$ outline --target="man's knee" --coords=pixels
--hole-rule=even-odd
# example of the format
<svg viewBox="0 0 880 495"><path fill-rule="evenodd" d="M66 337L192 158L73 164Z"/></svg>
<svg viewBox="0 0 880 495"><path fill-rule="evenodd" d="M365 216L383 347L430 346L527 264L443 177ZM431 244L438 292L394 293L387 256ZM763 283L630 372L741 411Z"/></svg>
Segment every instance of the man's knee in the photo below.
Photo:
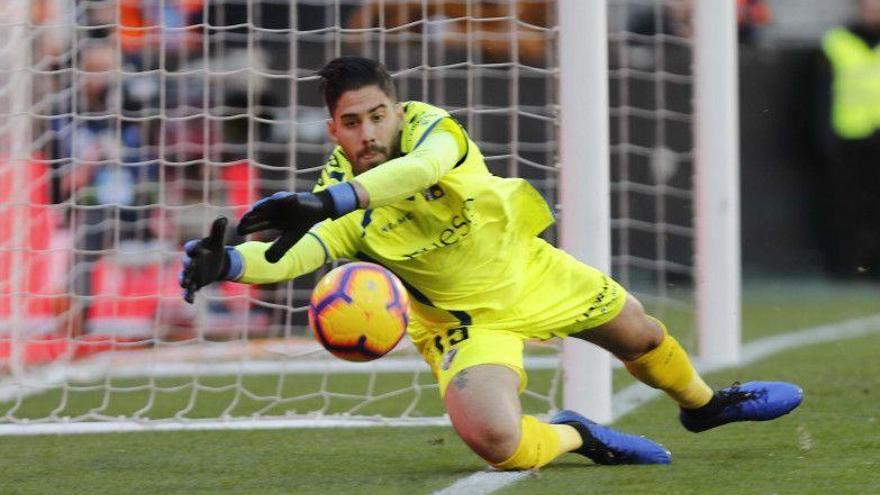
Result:
<svg viewBox="0 0 880 495"><path fill-rule="evenodd" d="M499 365L480 365L464 369L458 373L446 391L444 401L454 429L466 444L477 454L490 463L499 463L511 457L518 447L520 436L521 409L517 392L519 381L519 375L509 368Z"/></svg>
<svg viewBox="0 0 880 495"><path fill-rule="evenodd" d="M472 421L457 425L453 423L457 432L462 439L475 453L488 462L498 464L510 458L516 451L520 438L520 428L518 422L514 425L510 422L488 422Z"/></svg>
<svg viewBox="0 0 880 495"><path fill-rule="evenodd" d="M655 318L648 315L638 301L633 297L632 301L636 303L631 308L626 320L620 323L628 326L631 330L620 332L624 337L619 351L615 353L618 358L624 361L632 361L657 348L661 343L665 335L665 330L663 324Z"/></svg>
<svg viewBox="0 0 880 495"><path fill-rule="evenodd" d="M623 309L614 319L594 329L587 330L574 336L593 343L607 350L623 361L632 361L658 347L664 338L665 332L663 325L656 319L647 315L641 303L632 296L628 296Z"/></svg>
<svg viewBox="0 0 880 495"><path fill-rule="evenodd" d="M662 343L666 332L665 327L661 321L646 313L640 303L638 303L638 310L632 315L630 324L637 329L637 337L632 339L632 347L631 352L633 355L629 360L636 359L642 355L655 349Z"/></svg>

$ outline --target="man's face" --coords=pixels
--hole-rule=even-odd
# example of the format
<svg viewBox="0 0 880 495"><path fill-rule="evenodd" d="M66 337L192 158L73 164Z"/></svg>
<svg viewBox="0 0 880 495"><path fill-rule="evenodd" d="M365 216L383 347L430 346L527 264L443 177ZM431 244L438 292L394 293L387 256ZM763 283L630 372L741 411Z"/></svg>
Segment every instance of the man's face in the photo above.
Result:
<svg viewBox="0 0 880 495"><path fill-rule="evenodd" d="M113 72L115 68L116 55L112 46L108 45L98 45L90 47L83 51L80 60L82 72L81 79L82 83L82 87L89 97L99 99L109 88L113 81Z"/></svg>
<svg viewBox="0 0 880 495"><path fill-rule="evenodd" d="M873 27L880 26L880 0L861 0L859 3L859 17L861 22L866 25Z"/></svg>
<svg viewBox="0 0 880 495"><path fill-rule="evenodd" d="M403 118L403 111L399 103L392 101L376 84L344 92L338 101L335 111L327 123L329 134L334 141L341 146L344 152L351 162L356 175L372 168L399 155L401 125Z"/></svg>

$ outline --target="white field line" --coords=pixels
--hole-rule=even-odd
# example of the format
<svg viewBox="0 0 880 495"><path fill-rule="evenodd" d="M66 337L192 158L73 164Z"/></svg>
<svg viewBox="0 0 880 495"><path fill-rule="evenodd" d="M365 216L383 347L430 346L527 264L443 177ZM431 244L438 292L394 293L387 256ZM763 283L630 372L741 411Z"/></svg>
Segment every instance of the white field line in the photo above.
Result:
<svg viewBox="0 0 880 495"><path fill-rule="evenodd" d="M176 431L233 430L311 429L326 428L401 427L450 426L448 417L404 418L356 417L332 416L334 417L282 417L246 419L185 420L173 419L162 420L132 419L112 421L65 422L61 421L46 422L24 421L20 423L0 424L0 436L23 436L53 434L78 434L101 433Z"/></svg>
<svg viewBox="0 0 880 495"><path fill-rule="evenodd" d="M324 428L382 426L449 426L448 418L402 418L395 419L369 418L292 418L193 420L184 422L175 420L146 422L132 420L108 422L51 423L26 422L0 425L0 435L70 434L81 433L237 429ZM757 340L743 346L742 361L736 366L744 366L782 351L819 343L859 337L880 330L880 314L852 320L836 324L825 325ZM480 471L457 481L453 484L435 493L435 495L487 495L531 476L532 472L504 472ZM616 418L628 413L649 400L660 395L658 391L637 383L615 394L613 404ZM734 366L713 366L697 362L696 366L703 373L718 371Z"/></svg>
<svg viewBox="0 0 880 495"><path fill-rule="evenodd" d="M465 478L460 479L453 484L439 491L434 492L434 495L468 495L489 494L514 483L533 475L532 471L482 471L473 474Z"/></svg>
<svg viewBox="0 0 880 495"><path fill-rule="evenodd" d="M823 325L806 329L759 339L743 345L740 362L736 364L716 364L706 363L695 360L694 365L701 374L705 374L732 368L747 366L772 355L788 350L820 343L855 338L880 331L880 313L867 317L849 320L839 323ZM615 394L612 405L615 420L630 412L644 403L661 395L660 391L649 387L641 383L636 383L623 389Z"/></svg>
<svg viewBox="0 0 880 495"><path fill-rule="evenodd" d="M222 429L323 428L339 427L392 426L449 426L448 418L377 418L353 417L347 418L295 417L283 418L244 419L224 418L210 420L140 420L132 419L113 421L73 422L43 422L22 420L14 423L0 424L0 435L26 435L56 433L92 433L118 431L162 431ZM873 332L880 331L880 314L869 317L851 320L837 324L826 325L757 340L743 346L743 361L739 366L747 365L778 352L812 344L858 337ZM659 392L641 384L635 384L614 394L613 403L616 419L629 412L650 399L659 396ZM71 376L92 375L88 372L65 371L59 367L49 368L39 376L40 386L47 388L62 383ZM230 363L235 371L265 372L261 365L256 365L250 370L244 362ZM15 398L13 386L8 384L0 387L0 396ZM697 363L697 367L704 373L721 370L724 366L711 366ZM554 364L549 358L540 358L534 364L537 368ZM380 369L360 368L365 372L396 370L397 364ZM311 363L311 372L323 372L326 367L320 363ZM27 383L27 392L38 393L32 389L33 383ZM335 369L334 372L350 372L350 370ZM499 473L485 473L490 477ZM284 369L293 369L289 364Z"/></svg>
<svg viewBox="0 0 880 495"><path fill-rule="evenodd" d="M841 323L825 325L756 340L743 346L741 362L735 365L717 365L695 362L695 367L703 374L736 367L746 366L762 359L783 351L819 343L859 337L871 333L880 331L880 314L862 318L850 320ZM434 495L487 495L528 477L530 472L509 473L481 471L460 479L445 489L435 492ZM660 395L660 391L651 388L641 383L636 383L614 394L612 405L615 420L635 409L646 402ZM521 474L517 477L507 475Z"/></svg>

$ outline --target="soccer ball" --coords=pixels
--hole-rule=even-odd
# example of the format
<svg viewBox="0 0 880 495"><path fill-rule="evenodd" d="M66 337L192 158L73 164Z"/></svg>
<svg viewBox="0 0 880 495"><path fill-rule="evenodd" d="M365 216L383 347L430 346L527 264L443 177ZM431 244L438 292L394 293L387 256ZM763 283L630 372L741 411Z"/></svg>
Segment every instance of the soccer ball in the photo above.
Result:
<svg viewBox="0 0 880 495"><path fill-rule="evenodd" d="M393 273L374 263L356 262L340 266L327 273L318 283L312 293L308 310L309 322L315 337L327 350L337 357L351 361L368 361L376 359L391 351L403 337L408 323L408 295L402 283Z"/></svg>

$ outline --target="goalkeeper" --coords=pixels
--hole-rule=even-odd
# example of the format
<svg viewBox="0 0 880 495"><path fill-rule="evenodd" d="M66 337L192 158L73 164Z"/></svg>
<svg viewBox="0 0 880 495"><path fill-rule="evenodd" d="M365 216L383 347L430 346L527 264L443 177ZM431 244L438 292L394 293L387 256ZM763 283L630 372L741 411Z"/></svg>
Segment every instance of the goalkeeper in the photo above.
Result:
<svg viewBox="0 0 880 495"><path fill-rule="evenodd" d="M787 413L799 405L803 394L797 386L780 382L750 382L713 392L693 369L686 353L661 322L647 315L639 302L610 277L582 263L538 237L554 220L542 196L524 180L495 177L488 171L481 152L462 127L442 109L418 101L398 102L393 82L381 63L358 57L342 57L331 61L318 73L330 116L326 128L336 145L312 193L277 193L256 203L241 219L237 229L242 236L270 229L282 232L274 243L246 242L235 247L223 246L226 219L216 220L208 237L187 243L181 284L190 303L198 289L219 279L259 285L293 279L338 258L370 261L387 267L403 281L411 295L409 336L437 377L441 395L455 431L476 454L498 469L538 469L563 453L575 451L601 464L664 464L670 462L670 452L652 440L603 427L572 411L561 411L547 423L522 413L518 395L525 388L527 377L523 367L523 340L573 336L593 343L616 355L636 379L665 392L680 405L680 423L695 433L731 422L769 420Z"/></svg>

